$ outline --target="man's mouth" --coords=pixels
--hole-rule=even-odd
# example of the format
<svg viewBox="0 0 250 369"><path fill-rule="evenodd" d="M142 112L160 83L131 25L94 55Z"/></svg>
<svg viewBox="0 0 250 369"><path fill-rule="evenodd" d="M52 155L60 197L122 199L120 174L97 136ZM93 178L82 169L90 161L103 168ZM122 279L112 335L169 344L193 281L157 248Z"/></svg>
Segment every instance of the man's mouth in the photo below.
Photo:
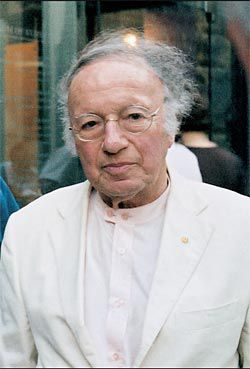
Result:
<svg viewBox="0 0 250 369"><path fill-rule="evenodd" d="M120 162L122 163L108 164L103 166L103 170L110 174L114 175L118 174L122 174L125 173L135 165L135 163L127 162Z"/></svg>

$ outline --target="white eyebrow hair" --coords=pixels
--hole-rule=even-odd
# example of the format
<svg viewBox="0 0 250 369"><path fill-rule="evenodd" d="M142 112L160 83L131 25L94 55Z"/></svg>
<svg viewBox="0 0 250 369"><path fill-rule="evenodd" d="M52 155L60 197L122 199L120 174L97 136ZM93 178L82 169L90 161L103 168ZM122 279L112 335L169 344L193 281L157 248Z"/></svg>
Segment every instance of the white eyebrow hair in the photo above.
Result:
<svg viewBox="0 0 250 369"><path fill-rule="evenodd" d="M123 108L118 111L117 113L120 113L125 110L131 107L135 107L142 108L146 110L150 111L150 108L139 104L130 104ZM101 118L104 116L95 113L93 112L83 112L85 113L80 113L80 115L76 115L72 117L75 119L79 119L81 117L90 115L93 116L101 117Z"/></svg>

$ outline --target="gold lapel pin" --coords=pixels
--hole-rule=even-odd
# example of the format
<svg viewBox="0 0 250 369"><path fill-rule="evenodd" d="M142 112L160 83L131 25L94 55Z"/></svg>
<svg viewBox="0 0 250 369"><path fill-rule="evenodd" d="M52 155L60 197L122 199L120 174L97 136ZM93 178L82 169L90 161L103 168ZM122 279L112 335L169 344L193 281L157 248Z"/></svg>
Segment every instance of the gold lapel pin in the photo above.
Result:
<svg viewBox="0 0 250 369"><path fill-rule="evenodd" d="M183 244L187 244L189 241L188 237L184 236L181 237L181 241Z"/></svg>

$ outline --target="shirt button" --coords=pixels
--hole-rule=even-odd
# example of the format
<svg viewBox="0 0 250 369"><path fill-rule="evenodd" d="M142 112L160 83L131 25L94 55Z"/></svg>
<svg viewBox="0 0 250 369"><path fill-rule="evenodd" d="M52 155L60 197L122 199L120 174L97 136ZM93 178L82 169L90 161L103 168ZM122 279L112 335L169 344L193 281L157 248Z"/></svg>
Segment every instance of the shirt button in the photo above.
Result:
<svg viewBox="0 0 250 369"><path fill-rule="evenodd" d="M126 249L124 248L120 248L119 247L118 252L120 255L124 255L126 253Z"/></svg>
<svg viewBox="0 0 250 369"><path fill-rule="evenodd" d="M123 213L121 216L123 220L128 220L129 216L129 214L127 213Z"/></svg>
<svg viewBox="0 0 250 369"><path fill-rule="evenodd" d="M120 358L118 353L113 353L112 356L113 361L118 361L119 359Z"/></svg>
<svg viewBox="0 0 250 369"><path fill-rule="evenodd" d="M116 308L123 307L121 306L125 305L125 300L121 299L117 299L114 303L113 306Z"/></svg>
<svg viewBox="0 0 250 369"><path fill-rule="evenodd" d="M107 216L109 217L113 217L114 215L114 213L112 209L108 209L107 212Z"/></svg>

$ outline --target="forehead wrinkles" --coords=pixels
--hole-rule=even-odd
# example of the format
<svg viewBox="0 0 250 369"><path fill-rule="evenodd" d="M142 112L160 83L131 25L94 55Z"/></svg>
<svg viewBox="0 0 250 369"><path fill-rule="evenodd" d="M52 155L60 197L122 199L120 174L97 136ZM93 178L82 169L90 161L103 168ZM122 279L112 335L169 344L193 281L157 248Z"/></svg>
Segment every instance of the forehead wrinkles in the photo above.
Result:
<svg viewBox="0 0 250 369"><path fill-rule="evenodd" d="M126 88L137 89L141 88L143 89L147 88L151 90L162 85L161 81L151 68L143 61L139 59L137 64L134 62L128 62L117 60L101 59L103 60L98 60L84 67L74 78L71 84L69 92L70 95L87 94L91 92L107 91L112 89L125 87Z"/></svg>

